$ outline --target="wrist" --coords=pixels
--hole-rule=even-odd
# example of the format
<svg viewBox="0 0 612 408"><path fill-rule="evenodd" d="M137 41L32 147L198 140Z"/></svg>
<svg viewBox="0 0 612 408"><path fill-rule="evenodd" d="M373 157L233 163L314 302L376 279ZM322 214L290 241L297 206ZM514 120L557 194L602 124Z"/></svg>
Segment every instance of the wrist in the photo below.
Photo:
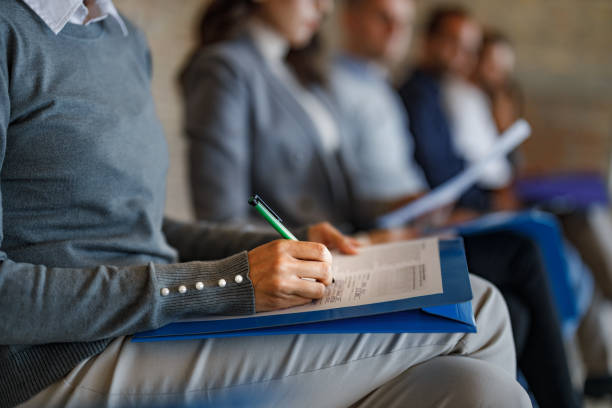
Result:
<svg viewBox="0 0 612 408"><path fill-rule="evenodd" d="M159 302L162 310L168 320L173 321L188 317L216 314L223 315L236 315L251 314L255 312L255 302L253 286L249 274L248 256L246 251L217 261L201 262L193 262L169 265L156 265L156 298Z"/></svg>

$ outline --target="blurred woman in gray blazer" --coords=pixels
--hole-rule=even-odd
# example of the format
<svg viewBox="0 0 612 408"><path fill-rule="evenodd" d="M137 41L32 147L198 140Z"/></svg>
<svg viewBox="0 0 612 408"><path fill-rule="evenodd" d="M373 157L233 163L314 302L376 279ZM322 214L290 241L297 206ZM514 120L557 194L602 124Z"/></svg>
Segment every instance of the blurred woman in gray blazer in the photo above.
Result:
<svg viewBox="0 0 612 408"><path fill-rule="evenodd" d="M247 198L256 191L281 214L289 226L303 225L318 220L328 220L337 225L363 226L374 214L388 209L387 200L374 201L363 199L354 200L355 193L350 178L358 166L352 153L354 145L347 142L338 112L327 91L325 67L315 50L318 46L318 37L312 38L320 26L323 14L307 4L314 1L279 1L275 2L219 1L212 4L201 24L201 43L182 73L181 80L186 106L186 131L189 138L190 177L196 214L199 219L222 221L237 221L246 219L250 213Z"/></svg>

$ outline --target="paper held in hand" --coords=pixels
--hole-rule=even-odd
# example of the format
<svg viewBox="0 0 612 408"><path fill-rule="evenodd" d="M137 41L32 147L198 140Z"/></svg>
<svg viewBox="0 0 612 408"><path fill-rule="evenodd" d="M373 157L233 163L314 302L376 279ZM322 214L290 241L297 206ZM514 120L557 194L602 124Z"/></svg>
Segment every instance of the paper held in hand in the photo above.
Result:
<svg viewBox="0 0 612 408"><path fill-rule="evenodd" d="M399 227L427 213L455 202L484 175L490 162L511 152L530 136L531 128L525 120L521 119L516 122L500 136L499 140L484 158L466 168L464 171L439 186L426 195L394 211L379 217L376 223L379 228L390 228Z"/></svg>
<svg viewBox="0 0 612 408"><path fill-rule="evenodd" d="M332 308L356 306L436 294L443 292L438 239L429 239L400 242L362 248L358 255L346 255L334 254L332 268L336 283L328 286L325 297L311 304L289 309L291 313L306 311L322 310Z"/></svg>
<svg viewBox="0 0 612 408"><path fill-rule="evenodd" d="M257 313L254 317L290 314L364 305L443 293L441 266L439 252L439 243L437 237L418 240L408 241L365 247L356 255L346 255L334 254L332 267L335 283L328 287L325 295L322 299L303 306L294 307L272 312ZM244 318L243 316L214 316L209 318L199 318L198 321Z"/></svg>

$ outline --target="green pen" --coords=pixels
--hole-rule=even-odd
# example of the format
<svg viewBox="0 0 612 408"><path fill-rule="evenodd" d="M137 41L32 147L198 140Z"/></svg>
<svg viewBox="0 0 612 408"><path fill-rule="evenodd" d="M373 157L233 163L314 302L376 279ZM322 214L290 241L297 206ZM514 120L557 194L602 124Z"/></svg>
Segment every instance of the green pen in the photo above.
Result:
<svg viewBox="0 0 612 408"><path fill-rule="evenodd" d="M283 238L291 240L298 241L298 239L282 224L282 220L256 193L249 198L248 203L256 209L264 218ZM302 278L306 280L314 281L314 279L308 278ZM332 277L332 283L335 283L335 278Z"/></svg>
<svg viewBox="0 0 612 408"><path fill-rule="evenodd" d="M282 224L282 220L256 193L249 198L248 203L256 209L264 218L283 238L296 241L299 240Z"/></svg>

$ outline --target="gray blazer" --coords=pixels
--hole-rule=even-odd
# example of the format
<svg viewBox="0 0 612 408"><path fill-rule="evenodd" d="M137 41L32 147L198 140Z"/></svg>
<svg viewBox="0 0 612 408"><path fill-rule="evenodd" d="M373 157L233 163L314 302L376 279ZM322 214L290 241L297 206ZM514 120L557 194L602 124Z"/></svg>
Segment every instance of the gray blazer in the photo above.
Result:
<svg viewBox="0 0 612 408"><path fill-rule="evenodd" d="M341 153L333 156L325 153L313 123L308 115L286 87L271 72L249 36L245 36L201 50L192 59L182 78L182 83L186 108L186 130L189 140L190 177L193 201L198 219L221 221L241 221L256 215L246 202L250 194L258 193L276 210L289 227L327 220L339 225L344 223L359 224L360 207L352 204L350 182L347 175L354 164L341 127ZM319 88L316 93L338 119L338 124L342 122L332 100Z"/></svg>

